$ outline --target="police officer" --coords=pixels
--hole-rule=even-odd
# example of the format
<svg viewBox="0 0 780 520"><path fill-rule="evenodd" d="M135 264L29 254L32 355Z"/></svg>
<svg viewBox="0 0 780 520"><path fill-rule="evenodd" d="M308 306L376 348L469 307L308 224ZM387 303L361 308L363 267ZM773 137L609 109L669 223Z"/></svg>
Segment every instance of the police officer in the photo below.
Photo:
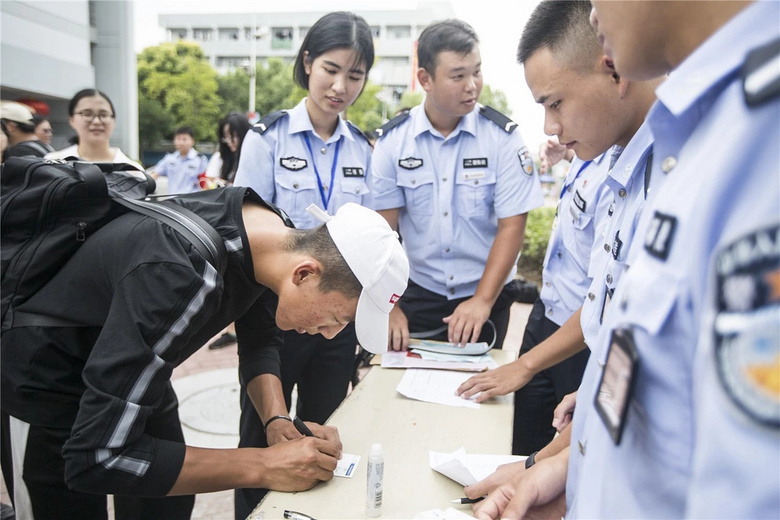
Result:
<svg viewBox="0 0 780 520"><path fill-rule="evenodd" d="M208 161L206 157L193 148L195 144L194 131L189 127L183 126L176 129L174 136L174 145L177 151L166 154L153 168L152 172L153 176L165 176L168 180L167 192L173 194L196 192L200 190L199 179L205 175Z"/></svg>
<svg viewBox="0 0 780 520"><path fill-rule="evenodd" d="M294 109L268 114L245 136L234 184L252 187L263 198L281 207L299 228L313 228L319 223L306 209L311 203L332 214L348 202L370 206L370 195L367 183L372 145L359 129L338 115L347 109L361 93L374 60L373 42L369 27L363 18L349 12L334 12L324 16L310 28L300 48L295 62L294 77L297 84L309 93ZM335 338L328 340L320 335L306 335L304 329L284 332L286 348L281 351L281 379L288 410L292 405L292 388L297 385L298 398L296 412L303 420L324 423L346 396L355 368L355 356L358 343L354 325L348 325ZM264 435L263 426L248 400L242 395L241 444L245 446L271 444L279 440ZM264 494L264 490L239 490L236 494L236 519L246 519Z"/></svg>
<svg viewBox="0 0 780 520"><path fill-rule="evenodd" d="M482 87L481 60L476 32L467 24L457 20L449 20L428 26L419 37L417 79L426 93L425 103L398 116L380 128L372 163L372 187L375 206L400 233L411 264L410 285L392 319L389 343L393 350L406 350L410 332L432 331L446 325L447 334L442 338L457 343L476 342L488 318L495 324L496 334L495 346L500 347L506 333L510 307L514 299L512 284L524 235L527 212L543 204L539 181L530 154L525 146L514 122L492 109L477 104ZM486 331L486 340L492 340L492 331Z"/></svg>

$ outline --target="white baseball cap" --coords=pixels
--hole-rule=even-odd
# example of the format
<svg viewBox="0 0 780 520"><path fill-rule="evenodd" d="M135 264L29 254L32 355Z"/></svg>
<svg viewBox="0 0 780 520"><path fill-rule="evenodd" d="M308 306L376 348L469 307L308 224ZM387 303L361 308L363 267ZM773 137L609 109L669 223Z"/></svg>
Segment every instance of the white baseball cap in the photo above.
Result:
<svg viewBox="0 0 780 520"><path fill-rule="evenodd" d="M0 104L0 119L4 119L15 122L32 125L34 124L32 111L27 106L17 102L11 101L2 101Z"/></svg>
<svg viewBox="0 0 780 520"><path fill-rule="evenodd" d="M334 243L363 288L358 301L355 321L356 335L361 346L371 353L378 354L386 352L388 343L389 314L396 303L406 289L409 275L409 261L396 233L392 230L386 220L376 212L355 203L347 203L337 210L335 216L329 215L313 204L306 208L308 212L325 224Z"/></svg>

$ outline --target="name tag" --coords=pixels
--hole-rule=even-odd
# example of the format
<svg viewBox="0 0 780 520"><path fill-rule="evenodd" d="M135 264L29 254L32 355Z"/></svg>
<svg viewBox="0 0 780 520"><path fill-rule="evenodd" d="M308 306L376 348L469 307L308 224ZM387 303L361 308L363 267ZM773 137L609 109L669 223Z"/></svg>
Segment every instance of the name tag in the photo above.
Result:
<svg viewBox="0 0 780 520"><path fill-rule="evenodd" d="M612 333L610 345L594 404L596 409L604 424L607 428L614 443L619 445L626 420L628 408L632 398L637 369L640 361L631 330L627 329L615 329Z"/></svg>
<svg viewBox="0 0 780 520"><path fill-rule="evenodd" d="M363 168L357 167L343 167L342 169L344 177L365 177L365 174Z"/></svg>
<svg viewBox="0 0 780 520"><path fill-rule="evenodd" d="M463 158L463 168L488 168L488 158Z"/></svg>
<svg viewBox="0 0 780 520"><path fill-rule="evenodd" d="M467 180L473 180L485 178L486 174L483 170L478 172L464 172L464 179Z"/></svg>

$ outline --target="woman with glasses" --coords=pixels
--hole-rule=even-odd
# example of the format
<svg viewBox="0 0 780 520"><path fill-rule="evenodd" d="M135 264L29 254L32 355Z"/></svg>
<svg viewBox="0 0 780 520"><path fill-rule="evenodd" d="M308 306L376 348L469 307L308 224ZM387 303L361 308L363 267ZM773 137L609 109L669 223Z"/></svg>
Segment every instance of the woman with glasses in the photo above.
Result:
<svg viewBox="0 0 780 520"><path fill-rule="evenodd" d="M47 154L45 158L54 159L77 158L86 161L124 163L130 164L143 171L142 166L137 162L130 159L117 147L110 147L110 139L115 127L115 112L113 104L106 94L95 89L84 89L74 95L68 106L70 126L76 131L75 144L64 149Z"/></svg>
<svg viewBox="0 0 780 520"><path fill-rule="evenodd" d="M232 184L238 165L242 143L251 126L245 116L238 112L231 112L219 121L217 134L219 141L218 151L213 154L209 160L205 176L210 179L221 179L223 184Z"/></svg>

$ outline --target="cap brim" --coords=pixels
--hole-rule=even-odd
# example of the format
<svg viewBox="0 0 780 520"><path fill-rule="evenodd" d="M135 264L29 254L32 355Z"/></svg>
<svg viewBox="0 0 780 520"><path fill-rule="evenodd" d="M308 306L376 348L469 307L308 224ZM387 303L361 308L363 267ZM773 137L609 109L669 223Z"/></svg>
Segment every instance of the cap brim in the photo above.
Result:
<svg viewBox="0 0 780 520"><path fill-rule="evenodd" d="M355 328L358 341L364 349L374 354L382 354L387 351L389 322L389 314L376 305L366 291L362 291L358 301L355 322Z"/></svg>

